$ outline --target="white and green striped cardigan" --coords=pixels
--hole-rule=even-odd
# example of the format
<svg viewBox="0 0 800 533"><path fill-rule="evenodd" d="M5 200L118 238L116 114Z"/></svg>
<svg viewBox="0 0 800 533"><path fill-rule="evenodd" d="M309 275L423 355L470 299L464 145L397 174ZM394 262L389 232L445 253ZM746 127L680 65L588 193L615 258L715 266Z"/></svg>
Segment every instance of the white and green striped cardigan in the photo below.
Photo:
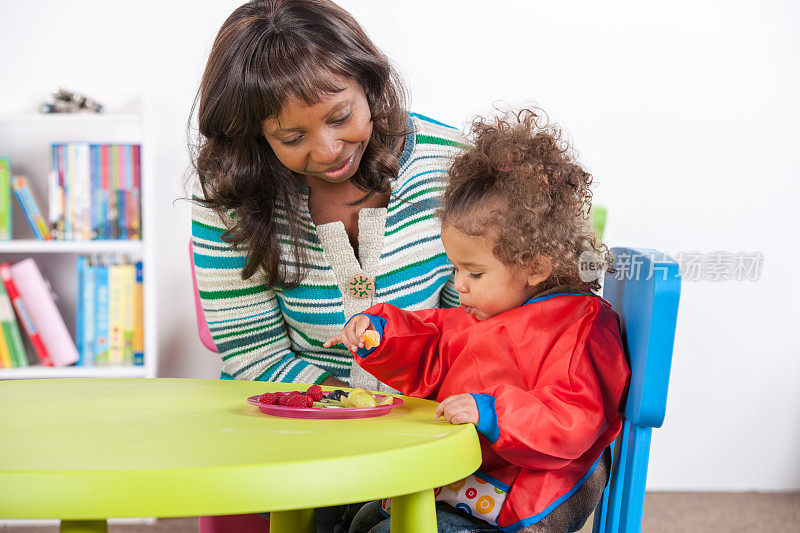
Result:
<svg viewBox="0 0 800 533"><path fill-rule="evenodd" d="M246 255L220 240L227 224L216 213L193 202L192 234L197 281L203 309L214 341L222 358L223 378L308 383L320 383L330 375L372 390L384 389L376 380L351 363L352 355L341 345L327 349L322 347L323 341L338 333L349 317L375 304L386 302L408 310L457 306L458 298L452 283L452 266L447 259L440 238L440 222L436 215L446 183L446 172L465 140L460 131L417 114L410 114L414 131L407 138L398 176L392 185L392 194L387 208L362 208L359 213L359 259L355 256L342 223L335 222L314 226L308 210L307 195L302 196L300 208L306 235L302 243L306 247L311 268L299 287L290 289L267 285L263 270L247 280L240 278ZM371 296L359 299L347 289L353 275L368 279L375 284ZM290 246L284 237L282 258L290 258ZM193 194L202 195L197 180Z"/></svg>

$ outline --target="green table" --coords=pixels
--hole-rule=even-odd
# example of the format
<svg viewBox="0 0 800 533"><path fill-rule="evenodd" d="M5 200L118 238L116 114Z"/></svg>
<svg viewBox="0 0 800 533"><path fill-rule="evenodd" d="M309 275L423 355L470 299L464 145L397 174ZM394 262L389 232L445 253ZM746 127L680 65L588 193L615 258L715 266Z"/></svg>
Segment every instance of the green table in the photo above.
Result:
<svg viewBox="0 0 800 533"><path fill-rule="evenodd" d="M463 478L475 471L481 462L477 433L472 425L454 426L433 417L434 402L404 397L406 404L381 417L349 420L308 420L271 417L245 402L247 397L270 390L298 390L304 386L258 382L181 379L63 379L0 381L0 518L61 519L61 532L106 532L105 518L148 516L164 517L271 512L271 533L313 531L313 508L393 497L392 531L436 532L433 488Z"/></svg>

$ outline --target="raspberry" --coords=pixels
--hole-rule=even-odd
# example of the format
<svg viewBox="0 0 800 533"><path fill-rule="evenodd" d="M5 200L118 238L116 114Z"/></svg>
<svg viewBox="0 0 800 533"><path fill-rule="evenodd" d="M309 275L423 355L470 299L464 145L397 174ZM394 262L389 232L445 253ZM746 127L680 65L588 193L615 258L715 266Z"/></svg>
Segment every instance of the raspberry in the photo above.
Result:
<svg viewBox="0 0 800 533"><path fill-rule="evenodd" d="M288 400L293 396L287 393L282 393L278 398L278 404L282 406L287 406L288 404Z"/></svg>
<svg viewBox="0 0 800 533"><path fill-rule="evenodd" d="M288 397L285 404L288 407L292 407L303 408L312 407L313 401L309 396L305 396L298 394Z"/></svg>
<svg viewBox="0 0 800 533"><path fill-rule="evenodd" d="M278 394L268 392L261 395L259 399L260 403L267 405L274 405L278 403Z"/></svg>
<svg viewBox="0 0 800 533"><path fill-rule="evenodd" d="M315 384L309 387L306 392L306 395L312 399L312 401L319 401L323 396L322 390L320 386Z"/></svg>

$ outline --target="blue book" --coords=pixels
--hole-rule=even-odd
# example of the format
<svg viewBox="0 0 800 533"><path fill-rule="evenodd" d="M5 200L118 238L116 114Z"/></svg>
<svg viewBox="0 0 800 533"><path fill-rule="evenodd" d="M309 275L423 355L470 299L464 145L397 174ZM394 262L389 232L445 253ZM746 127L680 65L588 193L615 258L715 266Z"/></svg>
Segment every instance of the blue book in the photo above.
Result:
<svg viewBox="0 0 800 533"><path fill-rule="evenodd" d="M128 222L127 218L128 214L127 212L126 191L122 189L116 190L117 200L116 200L118 219L117 218L118 232L118 239L128 239Z"/></svg>
<svg viewBox="0 0 800 533"><path fill-rule="evenodd" d="M84 303L85 271L88 261L85 256L78 256L76 260L77 283L76 304L75 320L76 320L74 340L78 351L79 357L76 366L85 366L86 362L85 354L82 344L84 325Z"/></svg>
<svg viewBox="0 0 800 533"><path fill-rule="evenodd" d="M133 338L134 360L134 364L141 367L144 363L143 309L143 263L139 261L135 263L134 315L134 333Z"/></svg>
<svg viewBox="0 0 800 533"><path fill-rule="evenodd" d="M96 332L96 300L96 269L92 262L88 257L84 257L82 289L79 293L79 300L82 300L81 310L82 336L78 338L78 345L81 357L82 364L86 366L90 366L94 364L95 354L94 355Z"/></svg>
<svg viewBox="0 0 800 533"><path fill-rule="evenodd" d="M89 195L90 205L90 216L91 234L93 239L99 238L100 231L99 226L99 214L98 191L102 190L100 182L100 152L98 144L93 144L89 146L90 152L90 163L89 167L90 179Z"/></svg>
<svg viewBox="0 0 800 533"><path fill-rule="evenodd" d="M51 239L49 228L44 218L27 180L24 176L13 176L11 179L11 185L19 202L25 216L30 225L36 239L41 240L47 240Z"/></svg>
<svg viewBox="0 0 800 533"><path fill-rule="evenodd" d="M133 145L129 144L124 145L124 151L125 179L123 188L126 190L130 190L134 188L134 156Z"/></svg>
<svg viewBox="0 0 800 533"><path fill-rule="evenodd" d="M94 360L96 366L107 366L109 363L109 299L108 266L101 261L94 267L95 273L95 327Z"/></svg>

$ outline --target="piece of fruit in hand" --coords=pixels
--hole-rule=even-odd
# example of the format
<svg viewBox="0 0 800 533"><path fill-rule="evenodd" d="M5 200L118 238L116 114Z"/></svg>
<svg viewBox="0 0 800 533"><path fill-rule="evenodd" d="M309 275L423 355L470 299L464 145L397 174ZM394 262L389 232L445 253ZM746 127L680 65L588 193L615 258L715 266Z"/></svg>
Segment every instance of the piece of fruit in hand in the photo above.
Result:
<svg viewBox="0 0 800 533"><path fill-rule="evenodd" d="M380 345L381 338L379 334L376 330L366 330L363 336L364 344L364 348L369 349L377 347Z"/></svg>

